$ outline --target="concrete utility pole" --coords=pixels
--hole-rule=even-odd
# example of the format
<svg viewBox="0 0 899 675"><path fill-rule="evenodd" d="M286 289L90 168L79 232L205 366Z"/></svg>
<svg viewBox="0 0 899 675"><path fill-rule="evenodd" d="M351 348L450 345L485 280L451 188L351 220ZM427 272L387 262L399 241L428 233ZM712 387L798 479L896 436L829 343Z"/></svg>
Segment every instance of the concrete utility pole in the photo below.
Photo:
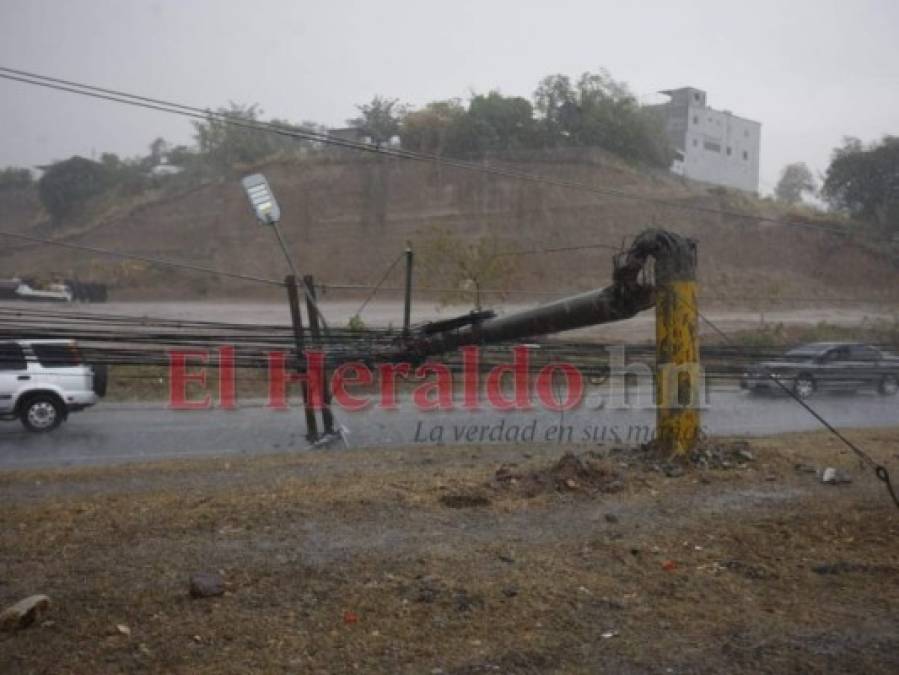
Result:
<svg viewBox="0 0 899 675"><path fill-rule="evenodd" d="M694 447L699 437L700 425L699 405L701 376L699 360L698 325L698 314L696 298L696 247L693 241L668 233L668 254L655 256L656 350L656 399L657 407L656 442L659 448L677 455L683 455Z"/></svg>

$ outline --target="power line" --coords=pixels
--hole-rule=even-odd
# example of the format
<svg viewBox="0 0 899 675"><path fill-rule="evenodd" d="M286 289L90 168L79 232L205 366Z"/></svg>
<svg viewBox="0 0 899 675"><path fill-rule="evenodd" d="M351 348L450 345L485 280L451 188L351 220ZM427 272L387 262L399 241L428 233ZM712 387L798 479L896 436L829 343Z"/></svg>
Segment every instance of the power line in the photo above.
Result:
<svg viewBox="0 0 899 675"><path fill-rule="evenodd" d="M587 249L602 249L616 251L622 251L622 247L607 244L597 243L584 243L586 244L560 247L534 249L528 250L497 252L493 257L521 256L528 255L564 252L575 251Z"/></svg>
<svg viewBox="0 0 899 675"><path fill-rule="evenodd" d="M53 77L0 66L0 78L51 89L203 120L215 119L234 126L381 155L410 160L434 163L482 173L580 191L602 196L650 203L669 208L792 227L801 227L844 237L852 234L841 228L795 220L785 220L764 215L678 202L668 199L636 194L623 190L545 176L486 164L454 159L434 154L407 150L345 139L298 127L244 119L202 108ZM892 242L889 238L873 238L869 241Z"/></svg>
<svg viewBox="0 0 899 675"><path fill-rule="evenodd" d="M189 270L224 277L232 278L275 286L284 287L284 282L276 280L244 274L225 271L187 263L173 261L142 255L125 253L113 250L98 247L64 242L7 231L0 231L0 235L27 241L76 250L95 253L125 259L135 260L169 268Z"/></svg>
<svg viewBox="0 0 899 675"><path fill-rule="evenodd" d="M399 261L405 256L405 252L401 252L388 267L376 285L373 286L371 291L359 307L354 316L359 317L361 313L376 294L383 283L388 277Z"/></svg>

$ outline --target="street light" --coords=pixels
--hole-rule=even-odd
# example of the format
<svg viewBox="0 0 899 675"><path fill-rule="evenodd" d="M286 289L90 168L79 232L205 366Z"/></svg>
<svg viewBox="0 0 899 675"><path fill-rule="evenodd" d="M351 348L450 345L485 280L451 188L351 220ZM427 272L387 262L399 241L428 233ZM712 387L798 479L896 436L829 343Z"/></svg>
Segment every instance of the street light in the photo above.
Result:
<svg viewBox="0 0 899 675"><path fill-rule="evenodd" d="M280 218L280 209L267 180L262 174L257 173L244 177L241 182L251 206L260 222L267 225L276 226Z"/></svg>
<svg viewBox="0 0 899 675"><path fill-rule="evenodd" d="M277 239L290 269L294 277L299 277L278 225L281 216L280 209L268 182L264 175L257 173L244 177L241 182L250 204L257 218L262 224L271 226L275 231Z"/></svg>
<svg viewBox="0 0 899 675"><path fill-rule="evenodd" d="M251 206L258 220L263 224L271 226L274 230L279 244L293 277L300 282L303 291L309 305L314 308L326 334L329 334L328 324L319 309L313 292L299 276L278 225L281 217L280 209L269 184L264 175L257 173L242 178L241 183Z"/></svg>

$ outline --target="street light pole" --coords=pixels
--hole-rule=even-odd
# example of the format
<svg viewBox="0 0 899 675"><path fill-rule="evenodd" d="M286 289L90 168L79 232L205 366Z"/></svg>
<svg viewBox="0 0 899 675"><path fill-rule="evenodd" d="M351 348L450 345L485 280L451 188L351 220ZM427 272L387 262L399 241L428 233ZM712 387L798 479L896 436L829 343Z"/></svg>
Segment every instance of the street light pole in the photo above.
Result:
<svg viewBox="0 0 899 675"><path fill-rule="evenodd" d="M317 339L319 321L327 335L328 326L318 307L314 292L305 278L301 280L279 227L280 209L266 178L261 173L244 177L241 181L250 203L259 221L272 228L290 271L285 280L297 355L297 368L305 377L301 385L307 430L307 439L314 444L319 440L316 417L310 398L309 388L321 386L325 389L321 396L315 398L323 403L322 413L326 434L333 434L333 417L328 405L327 382L312 382L305 351L305 341L302 317L298 294L298 284L302 283L310 315L313 337Z"/></svg>

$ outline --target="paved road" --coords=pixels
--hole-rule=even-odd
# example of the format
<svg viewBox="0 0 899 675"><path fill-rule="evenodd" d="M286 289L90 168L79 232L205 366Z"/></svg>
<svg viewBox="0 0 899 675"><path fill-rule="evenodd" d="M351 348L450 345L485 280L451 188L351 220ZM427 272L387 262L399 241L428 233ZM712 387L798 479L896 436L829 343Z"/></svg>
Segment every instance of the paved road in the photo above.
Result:
<svg viewBox="0 0 899 675"><path fill-rule="evenodd" d="M90 410L72 416L65 425L48 435L26 434L17 422L0 423L0 469L106 464L178 457L246 455L308 449L301 410L294 408L287 411L274 411L259 403L247 403L235 411L170 411L162 403L132 404L103 403ZM421 413L405 403L396 412L372 409L357 413L337 412L339 421L349 429L348 444L353 447L424 443L435 444L523 440L537 444L558 443L560 434L564 440L613 443L643 441L652 433L653 410L595 409L596 400L588 400L582 408L563 415L542 410L502 414L489 410L474 413L460 409L446 413ZM753 397L734 388L712 390L702 424L711 434L760 435L820 428L817 422L790 399ZM878 427L899 425L899 398L861 394L852 396L822 395L811 400L815 408L838 427ZM336 452L342 445L330 446Z"/></svg>

